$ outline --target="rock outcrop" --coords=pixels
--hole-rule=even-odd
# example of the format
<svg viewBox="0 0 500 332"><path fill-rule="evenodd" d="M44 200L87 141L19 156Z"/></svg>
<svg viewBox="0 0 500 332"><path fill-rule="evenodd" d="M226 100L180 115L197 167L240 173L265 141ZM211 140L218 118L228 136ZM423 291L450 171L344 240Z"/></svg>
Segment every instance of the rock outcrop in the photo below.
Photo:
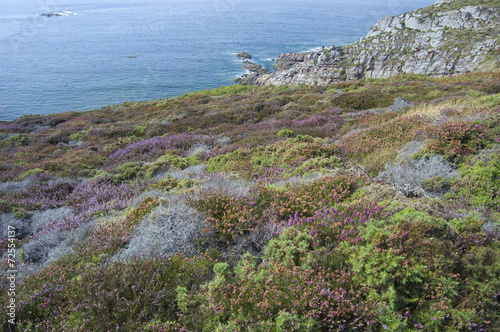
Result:
<svg viewBox="0 0 500 332"><path fill-rule="evenodd" d="M335 82L365 78L385 78L396 75L413 73L437 76L459 74L480 70L489 71L499 69L500 29L500 8L493 1L484 1L485 5L464 5L471 2L466 0L438 1L434 5L401 15L384 17L360 40L346 46L334 46L310 52L281 54L276 61L275 72L254 75L254 84L260 85L303 84L325 85Z"/></svg>
<svg viewBox="0 0 500 332"><path fill-rule="evenodd" d="M247 60L253 58L249 53L243 52L239 52L235 54L243 60L243 66L249 73L244 74L240 77L236 78L235 81L240 84L247 85L257 85L257 79L262 76L271 73L269 70L259 65L254 62Z"/></svg>

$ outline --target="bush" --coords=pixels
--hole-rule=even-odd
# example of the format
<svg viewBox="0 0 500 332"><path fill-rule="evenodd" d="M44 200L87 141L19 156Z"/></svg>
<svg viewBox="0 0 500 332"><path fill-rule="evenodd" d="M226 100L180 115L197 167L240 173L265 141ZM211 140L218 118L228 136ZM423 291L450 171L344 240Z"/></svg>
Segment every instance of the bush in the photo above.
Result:
<svg viewBox="0 0 500 332"><path fill-rule="evenodd" d="M42 236L33 239L22 247L24 254L25 261L45 266L62 257L74 253L74 248L75 244L79 244L85 237L89 233L95 228L97 222L90 222L79 227L69 232L54 230L47 233Z"/></svg>
<svg viewBox="0 0 500 332"><path fill-rule="evenodd" d="M294 132L291 130L287 130L286 129L279 131L277 134L277 136L282 137L290 137L294 135Z"/></svg>
<svg viewBox="0 0 500 332"><path fill-rule="evenodd" d="M460 162L466 156L477 152L488 145L490 141L490 135L488 129L482 125L460 120L444 122L443 124L431 125L425 128L425 132L430 139L425 149L426 152L442 155L446 159L453 162Z"/></svg>
<svg viewBox="0 0 500 332"><path fill-rule="evenodd" d="M9 137L6 139L2 141L0 141L0 147L8 148L10 147L27 146L29 141L28 136L23 134L18 134Z"/></svg>
<svg viewBox="0 0 500 332"><path fill-rule="evenodd" d="M467 165L463 166L460 170L461 180L454 185L451 192L444 197L448 200L459 202L465 207L484 207L500 212L500 159L498 156L486 165L482 160L478 160L473 166Z"/></svg>
<svg viewBox="0 0 500 332"><path fill-rule="evenodd" d="M364 110L376 108L382 108L390 106L392 104L393 100L389 95L385 94L381 95L379 91L375 90L363 90L365 91L346 93L342 94L336 97L332 100L332 104L343 109L347 109Z"/></svg>
<svg viewBox="0 0 500 332"><path fill-rule="evenodd" d="M444 179L459 178L459 173L455 170L440 156L434 155L427 159L423 158L416 160L411 160L403 164L386 164L386 170L379 174L378 179L383 181L392 183L399 188L405 187L426 189L429 195L439 196L444 194L449 187L449 182L447 186L445 181L441 180L442 186L437 186L436 179ZM434 181L429 180L434 179Z"/></svg>
<svg viewBox="0 0 500 332"><path fill-rule="evenodd" d="M245 197L241 198L231 196L223 192L205 191L199 194L197 198L191 199L190 204L200 212L207 214L205 233L209 233L217 242L229 245L235 241L238 237L253 231L258 222L257 217L252 214L253 209L251 201Z"/></svg>
<svg viewBox="0 0 500 332"><path fill-rule="evenodd" d="M363 181L363 179L354 175L346 174L333 177L325 176L313 182L297 186L283 190L271 190L271 195L275 197L271 205L276 216L280 220L287 221L291 218L296 217L312 217L318 210L332 207L348 198L358 187Z"/></svg>
<svg viewBox="0 0 500 332"><path fill-rule="evenodd" d="M204 227L203 220L205 219L193 209L185 205L183 201L180 197L170 196L165 199L167 206L160 206L151 211L144 219L137 228L127 246L116 255L117 259L130 261L137 257L144 259L152 257L163 257L180 253L192 255L198 252L197 239L201 236L201 232Z"/></svg>

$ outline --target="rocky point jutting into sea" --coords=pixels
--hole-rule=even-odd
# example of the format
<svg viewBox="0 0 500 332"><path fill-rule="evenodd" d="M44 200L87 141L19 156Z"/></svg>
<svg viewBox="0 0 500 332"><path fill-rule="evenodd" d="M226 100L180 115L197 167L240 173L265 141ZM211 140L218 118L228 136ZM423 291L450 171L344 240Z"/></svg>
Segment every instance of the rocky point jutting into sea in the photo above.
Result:
<svg viewBox="0 0 500 332"><path fill-rule="evenodd" d="M354 43L344 46L323 47L315 51L281 54L276 61L274 73L252 72L237 80L240 84L273 85L292 84L326 85L335 82L371 78L386 78L394 75L411 73L438 76L445 75L462 74L474 71L485 71L498 70L499 56L499 25L500 10L493 5L494 1L474 1L444 0L428 7L399 15L382 17L365 37Z"/></svg>

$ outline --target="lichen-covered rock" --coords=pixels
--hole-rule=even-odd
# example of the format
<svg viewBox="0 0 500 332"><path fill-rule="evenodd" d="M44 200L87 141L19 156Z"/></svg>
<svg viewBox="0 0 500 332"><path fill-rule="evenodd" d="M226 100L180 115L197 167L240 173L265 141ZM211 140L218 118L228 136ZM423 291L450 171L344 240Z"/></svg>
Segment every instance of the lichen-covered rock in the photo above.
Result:
<svg viewBox="0 0 500 332"><path fill-rule="evenodd" d="M267 74L259 73L252 78L253 84L264 85L274 85L289 84L296 85L307 84L325 85L335 82L365 78L385 78L396 75L413 73L439 76L443 75L462 74L484 68L498 70L500 45L499 28L500 9L481 6L471 6L461 0L454 1L440 1L434 5L411 12L395 16L387 16L379 20L364 38L346 46L334 46L309 52L281 54L274 65L276 72Z"/></svg>

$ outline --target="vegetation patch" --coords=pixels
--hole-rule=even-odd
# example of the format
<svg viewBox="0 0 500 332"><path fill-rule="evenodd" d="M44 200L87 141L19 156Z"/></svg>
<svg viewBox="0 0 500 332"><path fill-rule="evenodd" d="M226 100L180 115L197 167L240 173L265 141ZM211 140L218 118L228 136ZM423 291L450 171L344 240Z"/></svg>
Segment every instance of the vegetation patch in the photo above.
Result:
<svg viewBox="0 0 500 332"><path fill-rule="evenodd" d="M498 73L473 73L461 76L433 77L414 75L333 84L327 88L279 86L253 87L236 85L160 100L114 105L87 112L25 117L0 125L0 248L8 250L8 225L15 226L21 279L16 290L16 329L28 331L68 330L229 331L495 331L500 329L500 271L499 150ZM1 292L0 303L5 307L10 300L6 292ZM410 101L403 108L391 107L402 100ZM3 272L9 269L5 257L0 262ZM10 330L5 310L3 328Z"/></svg>

